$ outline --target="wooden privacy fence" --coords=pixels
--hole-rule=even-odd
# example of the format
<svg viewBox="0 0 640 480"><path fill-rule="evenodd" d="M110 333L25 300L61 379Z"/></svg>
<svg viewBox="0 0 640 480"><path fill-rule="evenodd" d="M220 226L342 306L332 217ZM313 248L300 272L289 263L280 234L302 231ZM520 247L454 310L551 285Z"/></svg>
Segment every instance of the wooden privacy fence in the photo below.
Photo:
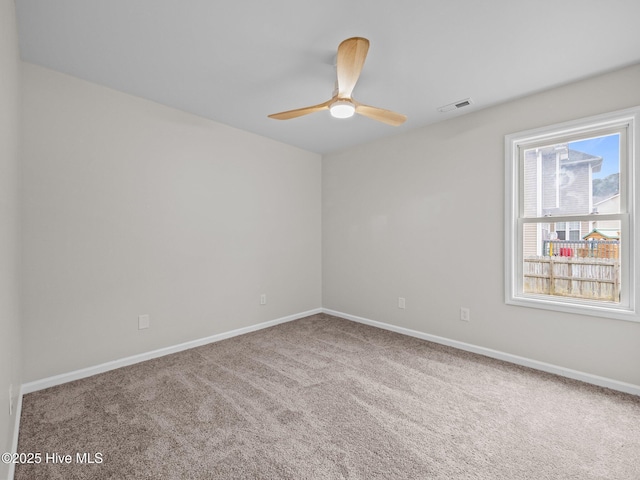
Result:
<svg viewBox="0 0 640 480"><path fill-rule="evenodd" d="M618 258L604 258L569 256L544 256L527 258L524 261L524 292L528 293L554 295L619 302L620 286L620 266Z"/></svg>

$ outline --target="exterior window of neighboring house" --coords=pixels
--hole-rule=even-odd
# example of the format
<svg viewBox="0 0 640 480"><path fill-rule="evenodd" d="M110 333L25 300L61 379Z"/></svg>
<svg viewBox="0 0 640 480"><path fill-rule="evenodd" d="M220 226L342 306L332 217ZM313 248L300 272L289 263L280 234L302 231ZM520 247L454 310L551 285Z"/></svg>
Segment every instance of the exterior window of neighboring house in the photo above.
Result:
<svg viewBox="0 0 640 480"><path fill-rule="evenodd" d="M557 234L557 240L580 240L580 222L557 222L556 225L555 230Z"/></svg>
<svg viewBox="0 0 640 480"><path fill-rule="evenodd" d="M638 185L640 175L634 175L634 156L639 156L634 142L640 138L640 107L627 110L510 135L505 137L506 181L506 248L505 269L506 303L511 304L639 321L640 317L636 311L636 239L640 237L636 220L636 194L640 192Z"/></svg>

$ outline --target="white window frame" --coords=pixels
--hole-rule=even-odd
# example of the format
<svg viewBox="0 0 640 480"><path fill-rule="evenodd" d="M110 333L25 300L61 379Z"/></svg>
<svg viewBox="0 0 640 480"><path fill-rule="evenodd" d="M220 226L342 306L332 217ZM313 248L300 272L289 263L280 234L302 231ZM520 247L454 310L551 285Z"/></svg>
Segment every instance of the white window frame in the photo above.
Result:
<svg viewBox="0 0 640 480"><path fill-rule="evenodd" d="M505 300L506 304L640 322L636 301L636 290L638 286L637 244L640 237L637 196L640 192L640 176L636 173L640 160L636 144L640 139L640 106L628 109L535 129L505 135ZM522 190L523 166L522 151L537 146L573 141L602 134L613 133L621 129L627 132L621 136L620 175L621 208L619 214L598 215L598 220L619 220L621 224L621 281L620 304L592 300L544 295L524 294L523 289L523 223L531 223L531 218L524 221ZM552 219L546 218L544 222L576 221L575 216L559 216ZM534 223L543 222L537 218Z"/></svg>

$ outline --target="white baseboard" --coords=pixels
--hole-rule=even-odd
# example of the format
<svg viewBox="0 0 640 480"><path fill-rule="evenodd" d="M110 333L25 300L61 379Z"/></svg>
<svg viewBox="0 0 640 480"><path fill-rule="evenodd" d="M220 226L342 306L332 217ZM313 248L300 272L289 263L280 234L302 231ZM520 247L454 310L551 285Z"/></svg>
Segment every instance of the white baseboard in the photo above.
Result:
<svg viewBox="0 0 640 480"><path fill-rule="evenodd" d="M20 405L22 395L87 377L137 363L215 342L266 328L323 312L321 308L311 310L295 314L250 326L171 346L108 362L98 365L50 377L30 382L24 383L21 388Z"/></svg>
<svg viewBox="0 0 640 480"><path fill-rule="evenodd" d="M323 313L395 332L463 350L523 366L596 385L631 394L640 396L640 386L570 369L499 351L421 332L340 312L322 308Z"/></svg>
<svg viewBox="0 0 640 480"><path fill-rule="evenodd" d="M353 321L437 343L497 359L597 385L615 390L640 396L640 386L590 374L518 356L503 352L413 330L325 308L315 309L199 339L108 362L98 365L26 383L21 386L16 413L17 417L16 424L18 424L23 395L47 388L144 361L248 333L291 321L319 313L325 313ZM16 427L15 432L15 440L17 445L17 431Z"/></svg>

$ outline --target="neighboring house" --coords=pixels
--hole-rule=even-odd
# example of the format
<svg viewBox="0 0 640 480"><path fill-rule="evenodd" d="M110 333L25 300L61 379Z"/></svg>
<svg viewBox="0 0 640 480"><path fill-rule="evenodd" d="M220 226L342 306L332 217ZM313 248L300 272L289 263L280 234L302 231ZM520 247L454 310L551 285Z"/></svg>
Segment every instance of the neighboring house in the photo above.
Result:
<svg viewBox="0 0 640 480"><path fill-rule="evenodd" d="M590 214L594 209L592 191L593 173L599 172L603 161L601 157L570 149L565 143L550 146L526 150L524 158L525 177L524 192L525 216L547 216L551 218L563 215ZM524 257L542 255L544 240L580 240L594 227L588 222L548 222L550 223L526 224L524 232Z"/></svg>
<svg viewBox="0 0 640 480"><path fill-rule="evenodd" d="M594 211L600 214L612 213L616 213L620 212L620 194L616 192L616 194L608 198L594 204ZM619 228L619 221L602 221L598 220L593 222L592 229L607 230L611 229L617 231Z"/></svg>

